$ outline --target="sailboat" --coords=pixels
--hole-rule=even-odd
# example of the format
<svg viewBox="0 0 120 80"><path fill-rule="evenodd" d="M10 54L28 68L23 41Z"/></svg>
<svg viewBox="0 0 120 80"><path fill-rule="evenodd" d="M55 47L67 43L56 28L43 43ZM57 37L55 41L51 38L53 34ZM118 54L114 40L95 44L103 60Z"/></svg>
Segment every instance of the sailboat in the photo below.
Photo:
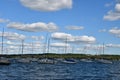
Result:
<svg viewBox="0 0 120 80"><path fill-rule="evenodd" d="M58 62L54 58L46 58L46 55L44 54L44 57L38 60L38 63L41 63L41 64L54 64ZM43 53L46 53L49 54L49 49L50 49L50 41L51 41L51 38L48 38L48 32L46 36L46 41L45 44L46 45L44 49L44 52ZM47 44L47 45L46 44Z"/></svg>
<svg viewBox="0 0 120 80"><path fill-rule="evenodd" d="M10 65L11 64L9 60L5 58L1 57L3 58L0 58L0 65Z"/></svg>
<svg viewBox="0 0 120 80"><path fill-rule="evenodd" d="M38 63L45 64L56 64L58 62L56 60L48 58L45 58L38 60Z"/></svg>
<svg viewBox="0 0 120 80"><path fill-rule="evenodd" d="M73 64L77 63L77 60L73 59L61 59L61 62L67 64ZM66 44L65 47L65 54L67 54L67 50L68 46L67 47L68 40L68 36L66 36L65 43Z"/></svg>
<svg viewBox="0 0 120 80"><path fill-rule="evenodd" d="M101 58L103 59L97 59L97 62L107 64L112 64L112 61L108 60ZM103 55L105 51L104 50L104 42L103 45Z"/></svg>
<svg viewBox="0 0 120 80"><path fill-rule="evenodd" d="M11 64L9 60L3 57L0 57L0 65L7 65ZM4 38L3 40L4 34L4 28L3 26L2 37L2 45L1 50L1 54L3 54L3 42Z"/></svg>
<svg viewBox="0 0 120 80"><path fill-rule="evenodd" d="M97 62L100 63L108 64L112 64L112 61L104 59L98 59Z"/></svg>
<svg viewBox="0 0 120 80"><path fill-rule="evenodd" d="M64 59L60 62L68 64L73 64L77 63L77 60L73 59Z"/></svg>
<svg viewBox="0 0 120 80"><path fill-rule="evenodd" d="M80 59L80 61L90 63L94 61L91 59Z"/></svg>
<svg viewBox="0 0 120 80"><path fill-rule="evenodd" d="M22 63L31 63L31 59L29 58L21 58L17 60L17 62ZM21 53L21 57L24 53L24 39L22 39L21 41L22 45L21 43L21 50L22 48Z"/></svg>

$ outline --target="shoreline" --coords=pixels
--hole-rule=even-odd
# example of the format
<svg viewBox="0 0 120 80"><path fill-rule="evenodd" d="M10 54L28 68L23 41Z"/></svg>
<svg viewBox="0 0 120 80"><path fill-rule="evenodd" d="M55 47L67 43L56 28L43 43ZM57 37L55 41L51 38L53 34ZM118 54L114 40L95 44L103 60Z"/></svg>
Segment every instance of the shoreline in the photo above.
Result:
<svg viewBox="0 0 120 80"><path fill-rule="evenodd" d="M44 54L9 54L11 55L5 54L1 54L0 57L11 58L57 58L70 59L70 58L77 59L93 59L91 60L100 59L113 60L120 60L120 55L93 55L79 54L56 54L50 53L46 53Z"/></svg>

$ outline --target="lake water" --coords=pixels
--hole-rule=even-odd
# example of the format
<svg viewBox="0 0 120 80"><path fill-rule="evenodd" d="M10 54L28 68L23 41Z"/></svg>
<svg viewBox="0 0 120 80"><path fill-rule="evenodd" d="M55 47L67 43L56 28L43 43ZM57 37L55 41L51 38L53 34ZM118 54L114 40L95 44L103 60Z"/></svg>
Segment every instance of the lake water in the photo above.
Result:
<svg viewBox="0 0 120 80"><path fill-rule="evenodd" d="M93 62L89 63L84 62L80 62L76 64L47 64L31 63L26 63L28 64L22 63L14 63L8 66L6 66L0 65L0 80L64 80L62 79L67 80L120 80L120 63L119 61L115 61L111 64L105 64Z"/></svg>

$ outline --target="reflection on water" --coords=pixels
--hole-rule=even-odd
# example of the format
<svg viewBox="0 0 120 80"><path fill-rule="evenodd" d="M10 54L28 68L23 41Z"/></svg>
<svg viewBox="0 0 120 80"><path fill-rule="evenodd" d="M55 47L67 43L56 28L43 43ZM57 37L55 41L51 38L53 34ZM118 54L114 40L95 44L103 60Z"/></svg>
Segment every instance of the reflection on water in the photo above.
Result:
<svg viewBox="0 0 120 80"><path fill-rule="evenodd" d="M47 80L53 79L51 80L56 79L67 79L74 80L72 79L79 80L120 80L120 63L119 61L115 61L111 64L106 64L96 63L94 62L90 63L80 62L76 64L46 64L32 63L26 63L28 64L22 63L15 63L8 66L6 66L0 65L0 80L44 80L49 79Z"/></svg>

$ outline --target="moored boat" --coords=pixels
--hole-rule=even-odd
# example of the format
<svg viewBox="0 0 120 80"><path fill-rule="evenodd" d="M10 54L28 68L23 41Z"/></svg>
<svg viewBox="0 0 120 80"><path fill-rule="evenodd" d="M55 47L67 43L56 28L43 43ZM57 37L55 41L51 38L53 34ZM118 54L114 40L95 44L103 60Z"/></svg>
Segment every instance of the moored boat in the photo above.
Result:
<svg viewBox="0 0 120 80"><path fill-rule="evenodd" d="M7 59L5 58L1 58L0 61L0 65L10 65L12 63Z"/></svg>
<svg viewBox="0 0 120 80"><path fill-rule="evenodd" d="M98 59L97 62L107 64L112 64L112 61L104 59Z"/></svg>
<svg viewBox="0 0 120 80"><path fill-rule="evenodd" d="M23 59L18 59L17 62L22 63L30 63L32 61L28 58L21 58Z"/></svg>
<svg viewBox="0 0 120 80"><path fill-rule="evenodd" d="M57 61L53 59L44 58L39 60L38 59L38 63L45 64L53 64L57 63Z"/></svg>
<svg viewBox="0 0 120 80"><path fill-rule="evenodd" d="M80 61L85 62L89 62L87 63L93 62L91 59L80 59Z"/></svg>
<svg viewBox="0 0 120 80"><path fill-rule="evenodd" d="M77 60L73 59L66 59L62 60L62 63L70 64L74 64L77 63Z"/></svg>

